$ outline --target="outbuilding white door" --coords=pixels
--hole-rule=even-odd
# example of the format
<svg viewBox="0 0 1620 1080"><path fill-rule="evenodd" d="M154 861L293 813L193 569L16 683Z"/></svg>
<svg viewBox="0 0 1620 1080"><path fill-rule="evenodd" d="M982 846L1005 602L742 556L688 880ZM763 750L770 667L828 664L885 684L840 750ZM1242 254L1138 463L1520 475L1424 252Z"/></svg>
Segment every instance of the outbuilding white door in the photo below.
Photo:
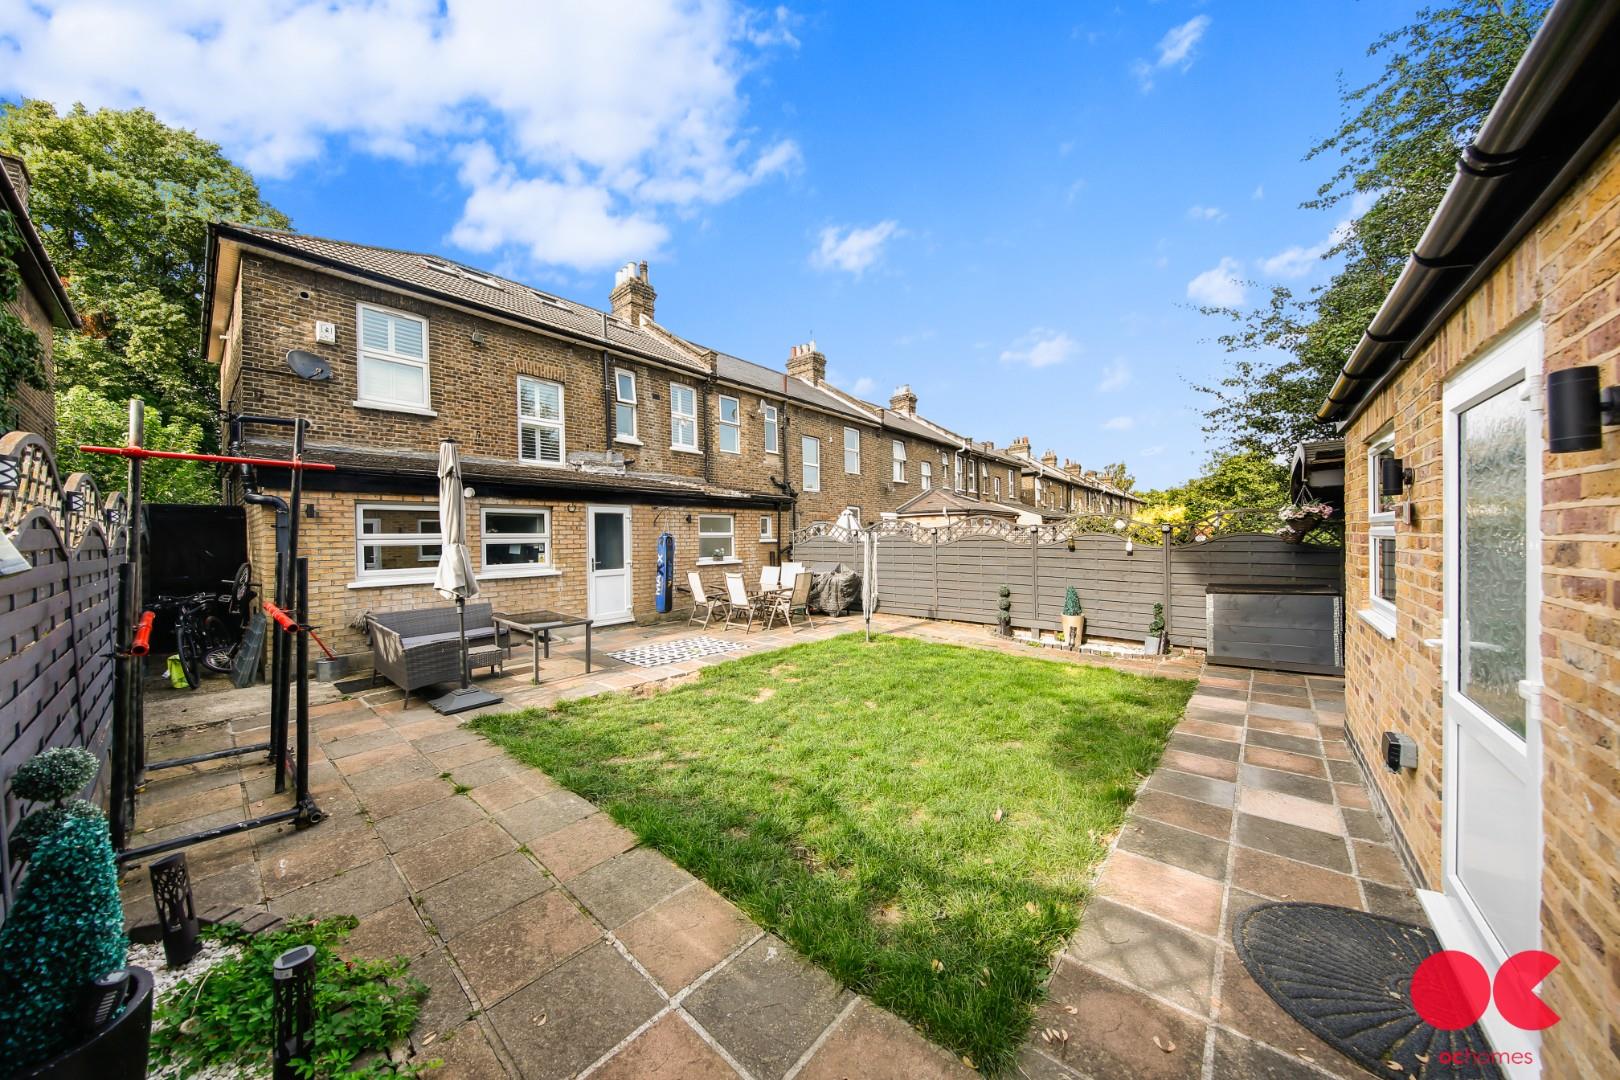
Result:
<svg viewBox="0 0 1620 1080"><path fill-rule="evenodd" d="M1444 394L1445 557L1444 712L1445 717L1444 912L1436 922L1446 946L1472 952L1492 973L1511 954L1540 947L1539 908L1542 861L1539 621L1542 415L1539 405L1542 336L1538 323L1518 331L1446 383ZM1506 1025L1492 1007L1483 1024L1498 1051L1535 1045L1534 1036Z"/></svg>
<svg viewBox="0 0 1620 1080"><path fill-rule="evenodd" d="M594 625L609 625L629 621L632 617L632 600L630 562L630 509L622 507L594 507L588 507L587 540L589 568L588 579L588 614Z"/></svg>

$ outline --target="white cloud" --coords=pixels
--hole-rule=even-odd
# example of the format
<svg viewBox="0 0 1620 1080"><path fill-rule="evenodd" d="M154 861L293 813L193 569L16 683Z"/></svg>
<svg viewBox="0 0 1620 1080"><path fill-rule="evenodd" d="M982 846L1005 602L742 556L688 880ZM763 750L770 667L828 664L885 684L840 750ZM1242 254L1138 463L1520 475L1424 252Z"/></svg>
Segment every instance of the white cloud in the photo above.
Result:
<svg viewBox="0 0 1620 1080"><path fill-rule="evenodd" d="M1124 431L1132 429L1135 424L1134 418L1124 415L1113 417L1105 421L1102 426L1105 430L1116 431Z"/></svg>
<svg viewBox="0 0 1620 1080"><path fill-rule="evenodd" d="M1264 185L1260 184L1255 187L1251 195L1251 198L1258 201L1264 198L1265 192Z"/></svg>
<svg viewBox="0 0 1620 1080"><path fill-rule="evenodd" d="M874 378L867 376L860 376L853 379L848 378L847 373L838 369L829 367L826 374L827 381L834 385L859 398L868 399L877 390L878 385Z"/></svg>
<svg viewBox="0 0 1620 1080"><path fill-rule="evenodd" d="M1238 276L1243 264L1230 257L1223 257L1216 266L1197 275L1187 284L1186 291L1188 298L1205 305L1220 307L1232 307L1243 303L1247 288Z"/></svg>
<svg viewBox="0 0 1620 1080"><path fill-rule="evenodd" d="M1314 269L1327 254L1347 237L1356 220L1376 201L1380 192L1358 192L1352 196L1348 215L1336 223L1324 239L1311 246L1294 245L1261 261L1260 268L1266 275L1275 278L1296 278L1304 276Z"/></svg>
<svg viewBox="0 0 1620 1080"><path fill-rule="evenodd" d="M1102 376L1096 388L1098 392L1105 393L1117 391L1124 387L1131 381L1132 375L1130 367L1124 357L1117 358L1103 369Z"/></svg>
<svg viewBox="0 0 1620 1080"><path fill-rule="evenodd" d="M1155 59L1151 61L1139 59L1133 63L1131 70L1138 80L1144 92L1152 90L1156 75L1160 72L1174 67L1185 72L1191 65L1194 58L1194 51L1212 22L1209 15L1198 15L1184 23L1171 28L1158 42Z"/></svg>
<svg viewBox="0 0 1620 1080"><path fill-rule="evenodd" d="M1000 360L1004 363L1024 364L1037 369L1064 363L1081 352L1081 346L1065 332L1036 328L1000 353Z"/></svg>
<svg viewBox="0 0 1620 1080"><path fill-rule="evenodd" d="M368 0L346 5L310 0L221 4L192 0L155 4L141 0L45 0L0 8L0 93L96 106L148 106L167 122L196 129L258 172L285 177L342 149L402 160L460 159L468 206L454 233L487 251L518 252L532 261L594 270L649 251L669 235L662 220L722 201L797 166L799 152L792 140L749 137L742 80L774 50L795 48L789 12L746 13L730 0L655 0L633 5L605 5L576 0L540 5L509 0ZM566 220L559 234L545 226Z"/></svg>
<svg viewBox="0 0 1620 1080"><path fill-rule="evenodd" d="M870 226L827 226L821 230L817 247L810 255L811 264L819 268L841 270L859 277L881 258L888 240L904 235L895 220L886 220Z"/></svg>
<svg viewBox="0 0 1620 1080"><path fill-rule="evenodd" d="M1162 455L1167 448L1163 445L1155 445L1143 449L1137 453L1137 457L1152 457Z"/></svg>
<svg viewBox="0 0 1620 1080"><path fill-rule="evenodd" d="M1192 205L1187 212L1187 217L1191 220L1221 222L1227 218L1228 214L1217 206Z"/></svg>

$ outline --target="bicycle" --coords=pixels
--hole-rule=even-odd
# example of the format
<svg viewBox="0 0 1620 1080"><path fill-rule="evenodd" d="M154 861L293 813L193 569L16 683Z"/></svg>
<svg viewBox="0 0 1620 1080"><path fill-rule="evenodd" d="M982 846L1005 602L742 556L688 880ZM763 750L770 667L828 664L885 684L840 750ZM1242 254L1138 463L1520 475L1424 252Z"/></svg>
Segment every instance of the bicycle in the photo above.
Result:
<svg viewBox="0 0 1620 1080"><path fill-rule="evenodd" d="M182 671L189 689L197 688L205 672L224 675L231 671L242 638L241 630L253 596L250 565L244 563L233 578L223 584L230 586L226 593L206 591L183 596L161 596L154 599L149 609L155 613L173 613L177 649ZM233 628L221 612L238 617L237 628Z"/></svg>

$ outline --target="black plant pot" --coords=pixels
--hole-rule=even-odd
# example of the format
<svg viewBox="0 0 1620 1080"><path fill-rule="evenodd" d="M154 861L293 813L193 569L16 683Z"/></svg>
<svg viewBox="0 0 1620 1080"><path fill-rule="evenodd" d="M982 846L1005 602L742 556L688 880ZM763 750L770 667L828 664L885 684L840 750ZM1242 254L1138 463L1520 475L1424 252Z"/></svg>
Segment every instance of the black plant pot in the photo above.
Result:
<svg viewBox="0 0 1620 1080"><path fill-rule="evenodd" d="M131 993L122 1012L108 1025L92 1037L29 1069L13 1074L13 1080L142 1080L146 1077L153 1010L153 979L151 973L141 967L129 967Z"/></svg>

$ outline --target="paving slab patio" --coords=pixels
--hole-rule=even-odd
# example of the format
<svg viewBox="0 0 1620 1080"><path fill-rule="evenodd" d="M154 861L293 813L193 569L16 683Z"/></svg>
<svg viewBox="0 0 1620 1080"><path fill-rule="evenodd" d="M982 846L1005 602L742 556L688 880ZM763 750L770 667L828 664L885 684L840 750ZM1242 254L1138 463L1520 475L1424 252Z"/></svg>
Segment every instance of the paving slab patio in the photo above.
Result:
<svg viewBox="0 0 1620 1080"><path fill-rule="evenodd" d="M413 1038L418 1055L444 1059L436 1077L741 1077L769 1080L838 1077L964 1077L972 1071L895 1016L842 988L718 894L620 828L594 806L460 725L385 686L348 698L318 685L310 778L327 819L311 829L271 828L212 841L187 852L200 907L223 903L287 914L354 914L361 920L346 948L354 956L404 955L432 990ZM1291 680L1209 667L1186 651L1159 658L1083 656L1047 648L1040 657L1204 681L1101 872L1092 906L1075 940L1055 958L1051 990L1015 1072L1033 1078L1348 1075L1352 1067L1277 1010L1243 972L1229 946L1231 918L1249 905L1291 893L1412 918L1417 905L1342 741L1342 685L1333 679ZM611 650L689 635L683 624L598 631L593 672L584 672L582 641L556 641L537 687L521 654L503 675L478 680L515 709L678 678L715 663L859 629L858 620L820 620L814 629L735 634L744 651L660 668L634 668L606 656ZM152 774L141 796L138 844L285 805L260 754ZM153 697L154 758L263 741L263 688ZM879 616L874 629L1026 656L1033 651L974 626ZM125 873L126 910L132 923L152 920L150 888L139 866Z"/></svg>

